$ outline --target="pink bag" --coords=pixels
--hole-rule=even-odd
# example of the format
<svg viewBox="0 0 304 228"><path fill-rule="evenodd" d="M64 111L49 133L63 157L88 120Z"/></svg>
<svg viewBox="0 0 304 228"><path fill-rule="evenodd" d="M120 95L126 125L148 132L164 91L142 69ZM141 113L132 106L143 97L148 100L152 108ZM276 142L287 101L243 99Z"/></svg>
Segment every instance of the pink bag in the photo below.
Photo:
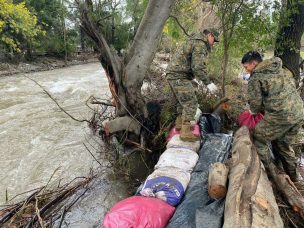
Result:
<svg viewBox="0 0 304 228"><path fill-rule="evenodd" d="M167 138L167 142L169 142L172 137L178 134L180 134L180 131L176 130L175 126L174 128L171 129ZM200 136L200 129L198 124L195 124L192 133L197 136Z"/></svg>
<svg viewBox="0 0 304 228"><path fill-rule="evenodd" d="M106 228L165 228L168 222L172 216L175 210L175 208L166 203L160 199L140 196L133 196L121 201L114 205L111 209L106 215L103 222L103 227Z"/></svg>
<svg viewBox="0 0 304 228"><path fill-rule="evenodd" d="M240 114L239 119L239 125L242 126L246 126L250 129L253 129L256 125L257 123L261 121L264 117L263 115L259 113L257 114L252 114L248 111L244 111L244 112Z"/></svg>

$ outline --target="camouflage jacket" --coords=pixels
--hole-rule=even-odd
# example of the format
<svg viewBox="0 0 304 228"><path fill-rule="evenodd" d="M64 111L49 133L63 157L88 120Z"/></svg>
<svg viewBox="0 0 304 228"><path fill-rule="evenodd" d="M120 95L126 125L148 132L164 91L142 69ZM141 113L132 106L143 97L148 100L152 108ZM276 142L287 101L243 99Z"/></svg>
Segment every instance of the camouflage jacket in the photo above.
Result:
<svg viewBox="0 0 304 228"><path fill-rule="evenodd" d="M296 88L295 81L291 72L286 69L282 68L282 63L281 59L275 57L264 61L257 65L257 66L253 72L248 83L248 97L250 108L253 113L265 112L265 121L271 121L275 123L296 123L304 119L304 111L303 102Z"/></svg>
<svg viewBox="0 0 304 228"><path fill-rule="evenodd" d="M177 53L174 53L168 67L167 72L167 79L171 80L180 79L187 79L191 80L195 78L204 82L204 84L210 84L210 78L209 78L206 66L206 58L211 50L211 48L207 41L206 36L200 33L193 36L184 43L182 47L178 49Z"/></svg>

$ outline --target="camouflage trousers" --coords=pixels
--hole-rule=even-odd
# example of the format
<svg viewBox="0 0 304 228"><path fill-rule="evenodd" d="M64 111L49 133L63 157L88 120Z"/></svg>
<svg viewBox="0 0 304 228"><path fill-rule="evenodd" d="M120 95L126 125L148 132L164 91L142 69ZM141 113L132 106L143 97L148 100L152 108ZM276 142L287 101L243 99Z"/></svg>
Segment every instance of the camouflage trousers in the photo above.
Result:
<svg viewBox="0 0 304 228"><path fill-rule="evenodd" d="M178 79L174 80L168 79L168 82L175 97L177 101L177 113L182 116L182 120L188 122L194 120L198 104L196 96L194 87L192 85L191 81L187 79Z"/></svg>
<svg viewBox="0 0 304 228"><path fill-rule="evenodd" d="M299 123L293 124L287 123L285 124L278 122L273 121L273 122L263 120L257 124L254 130L253 138L255 146L257 147L260 158L266 167L270 160L270 149L269 147L271 143L273 153L276 159L279 159L282 163L283 167L285 171L288 175L296 175L297 157L295 152L292 147L297 139L299 131L302 126L303 122L301 120Z"/></svg>

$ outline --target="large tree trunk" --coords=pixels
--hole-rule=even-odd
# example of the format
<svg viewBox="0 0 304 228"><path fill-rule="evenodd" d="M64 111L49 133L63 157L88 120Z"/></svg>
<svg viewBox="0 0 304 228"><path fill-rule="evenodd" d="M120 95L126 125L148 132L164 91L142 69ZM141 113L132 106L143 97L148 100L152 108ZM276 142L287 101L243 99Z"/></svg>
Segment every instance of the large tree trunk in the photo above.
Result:
<svg viewBox="0 0 304 228"><path fill-rule="evenodd" d="M229 179L229 185L225 204L224 227L246 228L247 227L277 227L275 228L283 227L283 223L279 214L279 210L272 189L271 185L264 170L261 166L261 163L255 148L251 141L249 131L247 127L242 127L236 132L232 150L232 158L229 164L230 168Z"/></svg>
<svg viewBox="0 0 304 228"><path fill-rule="evenodd" d="M166 21L167 20L176 0L165 0L161 1L155 0L150 0L143 18L138 29L132 45L125 59L125 73L123 76L123 83L126 89L126 94L128 98L128 102L130 109L132 106L132 113L136 113L139 111L146 116L145 106L141 94L141 89L144 78L148 69L151 64L161 37L163 28Z"/></svg>
<svg viewBox="0 0 304 228"><path fill-rule="evenodd" d="M296 80L299 80L299 63L301 43L301 38L303 34L304 30L304 0L287 0L285 4L282 7L280 22L281 27L279 29L278 35L277 35L275 51L275 55L281 58L285 67L292 71L294 75Z"/></svg>
<svg viewBox="0 0 304 228"><path fill-rule="evenodd" d="M159 42L161 37L163 27L175 3L175 0L165 0L161 1L155 0L150 0L147 7L145 14L138 29L132 45L124 60L119 57L114 50L110 48L105 39L98 29L91 16L93 9L91 0L79 1L81 0L76 0L77 3L82 12L81 17L82 26L85 32L94 40L98 47L100 52L100 61L106 72L109 82L111 92L115 101L116 106L117 116L123 116L128 115L138 119L138 122L142 122L142 118L147 116L145 104L141 94L141 89L145 75L153 59Z"/></svg>

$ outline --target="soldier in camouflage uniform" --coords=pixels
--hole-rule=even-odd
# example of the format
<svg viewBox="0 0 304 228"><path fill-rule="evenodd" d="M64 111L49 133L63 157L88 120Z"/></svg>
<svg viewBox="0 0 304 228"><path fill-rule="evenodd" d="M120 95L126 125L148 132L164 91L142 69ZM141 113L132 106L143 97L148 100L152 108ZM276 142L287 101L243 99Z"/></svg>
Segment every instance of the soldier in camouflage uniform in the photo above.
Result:
<svg viewBox="0 0 304 228"><path fill-rule="evenodd" d="M242 59L242 64L247 71L251 73L250 79L248 83L248 98L251 112L256 113L264 113L264 119L256 125L253 136L254 142L258 150L261 159L266 167L271 162L268 145L271 142L274 154L281 160L284 170L295 183L303 184L301 177L297 172L297 158L294 151L291 146L297 138L298 133L304 122L304 111L303 102L298 92L297 92L294 78L291 72L287 69L282 68L282 62L280 58L273 57L272 59L263 61L259 53L255 52L247 52Z"/></svg>
<svg viewBox="0 0 304 228"><path fill-rule="evenodd" d="M190 122L194 120L198 104L194 89L191 80L195 78L202 81L205 85L211 82L206 69L206 59L214 43L218 41L218 33L213 29L208 29L193 36L184 43L182 47L173 56L168 67L166 77L177 100L177 111L179 116L176 121L176 128L181 131L180 138L185 141L194 141L199 139L198 137L192 134Z"/></svg>

